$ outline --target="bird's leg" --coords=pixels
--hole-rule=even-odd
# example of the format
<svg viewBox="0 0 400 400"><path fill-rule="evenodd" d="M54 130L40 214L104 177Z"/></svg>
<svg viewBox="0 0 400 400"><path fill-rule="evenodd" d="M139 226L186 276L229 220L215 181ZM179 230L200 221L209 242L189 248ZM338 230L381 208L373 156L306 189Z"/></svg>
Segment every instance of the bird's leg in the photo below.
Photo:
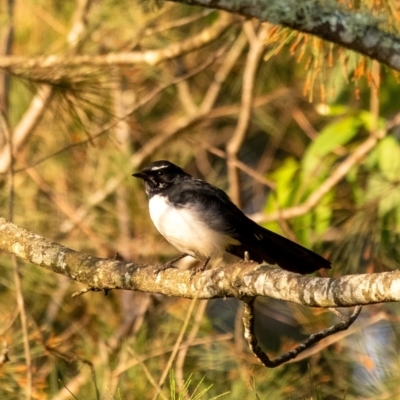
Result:
<svg viewBox="0 0 400 400"><path fill-rule="evenodd" d="M158 266L154 268L154 274L156 275L162 271L172 268L178 268L172 264L174 264L176 262L189 255L185 253L182 253L182 254L175 258L171 260L160 266Z"/></svg>
<svg viewBox="0 0 400 400"><path fill-rule="evenodd" d="M204 263L199 267L193 268L191 272L191 280L197 273L202 272L206 269L206 268L210 260L210 257L208 257Z"/></svg>

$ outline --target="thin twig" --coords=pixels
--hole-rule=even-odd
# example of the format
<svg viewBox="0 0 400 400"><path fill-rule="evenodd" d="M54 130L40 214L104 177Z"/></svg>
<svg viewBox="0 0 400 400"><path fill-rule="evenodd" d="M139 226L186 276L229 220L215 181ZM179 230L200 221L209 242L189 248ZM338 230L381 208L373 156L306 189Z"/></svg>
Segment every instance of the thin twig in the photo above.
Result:
<svg viewBox="0 0 400 400"><path fill-rule="evenodd" d="M387 316L385 312L381 312L373 315L366 320L362 321L355 326L351 326L348 330L337 333L335 336L330 336L323 341L301 353L296 359L290 360L289 363L294 363L310 357L315 354L320 353L324 349L333 344L338 342L351 335L379 322L383 320L387 320Z"/></svg>
<svg viewBox="0 0 400 400"><path fill-rule="evenodd" d="M79 400L78 399L69 389L61 379L58 380L69 393L75 400Z"/></svg>
<svg viewBox="0 0 400 400"><path fill-rule="evenodd" d="M219 13L219 17L214 24L204 29L200 32L181 42L172 44L161 49L140 51L110 53L103 55L88 55L62 56L54 55L35 57L13 56L5 57L0 55L0 69L7 70L17 74L22 71L24 75L28 75L33 72L42 71L49 75L47 79L51 79L52 72L57 73L57 79L61 78L64 71L67 74L70 68L76 68L89 66L94 67L103 67L108 69L113 66L118 66L142 64L154 66L164 61L173 59L202 48L207 45L220 38L223 33L231 27L235 21L239 21L242 19L228 13Z"/></svg>
<svg viewBox="0 0 400 400"><path fill-rule="evenodd" d="M283 354L272 361L264 351L258 346L258 342L255 333L254 328L255 324L254 309L255 298L242 299L245 304L243 322L245 330L244 335L249 345L250 349L258 360L265 366L269 368L274 368L297 357L297 355L304 351L316 343L329 336L341 331L348 329L354 322L357 318L362 308L361 306L356 306L353 312L350 316L344 318L338 323L326 329L315 334L310 335L308 339L299 345L294 349Z"/></svg>
<svg viewBox="0 0 400 400"><path fill-rule="evenodd" d="M198 108L195 102L191 93L189 84L187 80L185 80L177 84L178 93L178 97L180 101L180 103L185 110L187 114L192 115L196 114L198 112Z"/></svg>
<svg viewBox="0 0 400 400"><path fill-rule="evenodd" d="M26 369L26 385L25 392L27 400L30 400L32 396L32 360L29 342L29 338L28 325L24 298L22 288L21 278L16 255L12 255L11 257L14 273L14 281L16 293L16 298L20 319L23 338L24 349ZM1 129L5 134L7 142L7 147L9 151L10 162L9 177L9 218L12 222L14 211L14 198L15 194L13 166L14 162L13 147L13 140L9 126L5 115L1 112L0 117Z"/></svg>
<svg viewBox="0 0 400 400"><path fill-rule="evenodd" d="M38 88L36 95L32 99L28 108L13 131L13 157L20 150L27 141L40 121L52 96L53 89L49 86L43 85ZM10 166L11 160L11 154L9 146L6 144L0 152L0 173L6 173Z"/></svg>
<svg viewBox="0 0 400 400"><path fill-rule="evenodd" d="M199 305L194 318L192 327L188 335L186 342L187 345L181 348L178 353L176 359L175 377L180 391L182 391L184 384L184 375L183 377L184 369L184 363L188 350L192 345L195 339L199 329L205 313L208 301L202 301Z"/></svg>
<svg viewBox="0 0 400 400"><path fill-rule="evenodd" d="M154 350L148 354L142 355L136 360L132 360L122 365L120 365L114 370L113 375L118 376L122 375L123 373L137 365L139 362L143 362L152 358L162 356L167 353L172 352L175 347L175 346L164 347ZM217 342L222 341L230 341L233 337L231 333L225 333L223 334L217 335L205 338L197 338L191 342L191 346L197 346L206 345ZM188 347L188 342L186 341L179 346L179 350Z"/></svg>
<svg viewBox="0 0 400 400"><path fill-rule="evenodd" d="M288 87L284 87L278 89L273 92L254 97L253 102L253 108L263 107L265 105L281 98L287 98L292 92L294 90ZM231 115L235 116L240 112L241 106L240 102L227 105L221 106L211 109L207 116L207 119L213 119L230 116Z"/></svg>
<svg viewBox="0 0 400 400"><path fill-rule="evenodd" d="M194 310L195 306L197 303L197 299L195 296L190 303L189 309L188 309L186 317L180 331L171 354L160 378L158 384L159 387L162 387L167 377L174 360L180 348L183 338L188 326ZM156 400L158 396L158 391L151 399Z"/></svg>
<svg viewBox="0 0 400 400"><path fill-rule="evenodd" d="M1 43L2 55L7 56L11 55L12 51L15 34L14 14L15 2L14 0L9 0L4 8L6 9L6 13L3 14L2 33ZM0 108L7 116L9 107L10 85L10 75L5 71L0 71ZM2 145L6 142L5 133L0 130L0 144ZM4 9L2 10L4 13Z"/></svg>
<svg viewBox="0 0 400 400"><path fill-rule="evenodd" d="M114 132L118 149L124 157L129 158L130 139L130 127L126 119L121 118L126 114L126 112L129 108L129 102L134 95L133 91L127 87L118 70L117 73L117 84L113 91L113 95L115 114L120 120L118 124L115 127ZM119 253L121 254L123 259L128 260L130 257L131 229L132 225L131 216L128 203L128 193L126 185L119 185L116 189L115 193L116 199L116 211L118 226L118 238L115 242Z"/></svg>
<svg viewBox="0 0 400 400"><path fill-rule="evenodd" d="M380 101L379 97L380 87L380 69L381 71L380 65L375 59L372 63L372 78L370 98L370 112L373 117L371 129L371 133L372 135L376 134L378 130L379 116Z"/></svg>
<svg viewBox="0 0 400 400"><path fill-rule="evenodd" d="M100 289L89 287L85 287L79 291L75 292L71 295L71 299L72 298L78 297L85 294L89 292L98 292L103 290L101 289Z"/></svg>
<svg viewBox="0 0 400 400"><path fill-rule="evenodd" d="M339 164L329 177L313 192L303 204L266 215L262 213L257 213L250 216L255 222L269 222L278 220L281 218L288 219L304 215L317 205L326 194L343 179L350 169L363 159L363 157L371 151L376 145L379 140L385 135L385 131L380 131L379 135L371 135L354 150L348 156L343 162Z"/></svg>
<svg viewBox="0 0 400 400"><path fill-rule="evenodd" d="M296 107L293 111L292 113L292 117L307 136L310 140L314 140L318 137L318 133L307 118L306 117L302 110Z"/></svg>
<svg viewBox="0 0 400 400"><path fill-rule="evenodd" d="M8 353L9 353L9 348L8 344L6 340L3 340L2 343L2 347L3 347L0 353L0 370L3 365L10 361Z"/></svg>
<svg viewBox="0 0 400 400"><path fill-rule="evenodd" d="M16 296L19 312L23 337L24 348L26 369L26 376L27 380L26 385L26 399L30 400L32 396L32 360L30 348L29 343L29 339L28 324L25 306L25 303L23 295L21 278L16 256L14 255L11 257L14 270L14 279L16 292Z"/></svg>
<svg viewBox="0 0 400 400"><path fill-rule="evenodd" d="M247 41L244 34L242 32L235 41L222 63L220 68L215 73L213 81L208 88L206 93L203 98L200 108L203 114L208 114L211 110L220 92L222 86L232 69L236 64L238 59L242 53L247 43Z"/></svg>
<svg viewBox="0 0 400 400"><path fill-rule="evenodd" d="M91 374L95 390L96 396L96 400L100 400L100 394L97 382L97 378L96 373L94 366L95 363L87 359L82 358L73 356L71 356L60 351L46 344L45 345L45 349L52 354L58 357L63 359L69 363L76 362L80 362L88 366ZM68 388L66 389L70 392ZM71 386L70 383L69 386ZM66 387L65 384L64 387Z"/></svg>
<svg viewBox="0 0 400 400"><path fill-rule="evenodd" d="M237 159L238 153L244 140L250 121L252 106L254 85L257 69L263 53L264 43L268 33L266 26L261 26L258 34L254 35L253 21L247 21L242 25L250 43L250 49L248 53L246 64L243 75L243 80L241 106L237 125L234 133L226 146L226 152L228 156L228 176L230 195L233 202L239 206L241 205L240 186L240 176L236 164L232 161Z"/></svg>
<svg viewBox="0 0 400 400"><path fill-rule="evenodd" d="M16 307L10 318L8 322L4 322L3 320L3 325L1 326L0 333L0 337L5 335L5 334L13 325L17 318L18 318L19 314L18 306L16 306Z"/></svg>
<svg viewBox="0 0 400 400"><path fill-rule="evenodd" d="M108 243L104 242L90 227L82 221L77 218L76 211L72 205L67 201L66 197L58 194L49 185L40 175L34 168L27 169L27 173L31 179L35 182L40 189L56 206L59 210L63 213L86 235L90 238L93 244L96 244L100 256L105 256L111 253L113 253L113 249L109 247Z"/></svg>
<svg viewBox="0 0 400 400"><path fill-rule="evenodd" d="M266 178L261 174L256 171L238 159L234 159L230 161L239 169L251 177L255 180L268 187L275 190L276 183ZM205 149L212 154L216 155L216 156L226 160L228 157L226 153L222 150L214 146L213 146L206 142L198 139L189 137L187 140L197 145L199 144Z"/></svg>
<svg viewBox="0 0 400 400"><path fill-rule="evenodd" d="M207 16L216 10L212 10L204 9L199 12L179 19L163 23L162 25L153 27L149 27L144 30L144 35L149 36L157 34L169 30L178 28L192 23Z"/></svg>
<svg viewBox="0 0 400 400"><path fill-rule="evenodd" d="M153 387L156 391L157 393L157 397L160 396L163 400L167 400L167 396L162 392L162 388L161 387L156 381L153 376L151 372L144 363L144 362L139 360L139 358L134 352L132 349L128 349L129 353L134 357L134 359L138 360L138 364L143 370L148 380Z"/></svg>

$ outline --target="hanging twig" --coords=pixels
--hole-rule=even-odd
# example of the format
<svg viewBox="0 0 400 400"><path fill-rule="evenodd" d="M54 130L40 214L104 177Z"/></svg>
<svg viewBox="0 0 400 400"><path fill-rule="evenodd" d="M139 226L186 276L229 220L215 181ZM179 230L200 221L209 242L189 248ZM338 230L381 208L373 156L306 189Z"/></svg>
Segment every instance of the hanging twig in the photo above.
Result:
<svg viewBox="0 0 400 400"><path fill-rule="evenodd" d="M245 304L243 317L244 331L244 336L248 342L249 348L258 360L265 366L269 368L274 368L297 357L297 355L309 348L323 339L338 332L348 329L354 322L357 318L362 308L361 306L356 306L352 314L348 317L342 316L340 322L320 332L310 335L308 339L299 345L294 349L283 354L272 361L268 356L258 345L258 341L255 335L254 327L255 327L254 305L255 301L255 297L251 298L243 299Z"/></svg>

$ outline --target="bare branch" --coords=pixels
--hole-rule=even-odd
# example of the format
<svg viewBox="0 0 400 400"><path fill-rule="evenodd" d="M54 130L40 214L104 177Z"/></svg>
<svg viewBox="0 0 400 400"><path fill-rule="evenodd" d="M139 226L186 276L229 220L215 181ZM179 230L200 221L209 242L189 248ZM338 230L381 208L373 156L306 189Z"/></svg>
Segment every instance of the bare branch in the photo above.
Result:
<svg viewBox="0 0 400 400"><path fill-rule="evenodd" d="M342 276L338 278L319 278L299 275L264 265L260 265L250 262L241 262L220 267L197 274L191 280L191 271L182 271L175 269L166 270L156 276L154 274L154 266L98 258L77 252L32 233L0 218L0 249L52 271L69 277L94 289L118 289L133 290L189 298L203 299L233 297L239 298L261 296L267 296L312 307L347 307L387 302L400 302L400 270L390 272Z"/></svg>
<svg viewBox="0 0 400 400"><path fill-rule="evenodd" d="M42 85L38 90L31 102L27 110L18 124L15 128L12 136L13 148L13 155L18 154L18 152L23 146L31 135L43 116L43 114L52 96L52 89L50 86ZM0 150L0 173L5 173L8 169L11 161L9 145L8 143Z"/></svg>
<svg viewBox="0 0 400 400"><path fill-rule="evenodd" d="M268 31L267 26L261 26L258 34L255 34L252 22L248 20L243 26L249 41L250 45L243 77L241 105L238 121L235 131L227 144L226 149L228 157L228 175L230 194L233 201L240 207L241 202L240 193L240 178L238 169L234 161L238 159L238 153L245 139L251 116L251 112L253 107L253 91L256 78L257 69L263 53L264 43L267 37Z"/></svg>

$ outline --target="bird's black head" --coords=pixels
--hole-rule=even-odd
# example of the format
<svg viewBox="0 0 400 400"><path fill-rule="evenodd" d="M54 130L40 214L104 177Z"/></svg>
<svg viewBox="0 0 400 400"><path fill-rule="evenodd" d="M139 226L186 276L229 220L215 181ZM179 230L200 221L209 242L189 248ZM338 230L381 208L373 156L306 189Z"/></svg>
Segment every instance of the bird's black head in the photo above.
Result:
<svg viewBox="0 0 400 400"><path fill-rule="evenodd" d="M150 196L161 192L167 188L171 185L177 180L184 176L188 176L181 168L174 164L168 161L164 160L160 160L152 163L147 166L140 172L132 174L132 176L145 180L145 185L146 193Z"/></svg>

